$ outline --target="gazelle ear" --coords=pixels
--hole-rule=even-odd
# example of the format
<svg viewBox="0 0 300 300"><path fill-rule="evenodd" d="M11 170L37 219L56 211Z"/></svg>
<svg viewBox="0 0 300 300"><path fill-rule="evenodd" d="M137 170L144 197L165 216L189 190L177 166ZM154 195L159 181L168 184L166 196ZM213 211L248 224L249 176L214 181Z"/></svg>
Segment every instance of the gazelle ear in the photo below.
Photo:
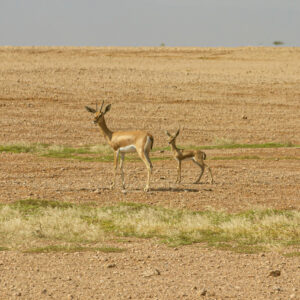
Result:
<svg viewBox="0 0 300 300"><path fill-rule="evenodd" d="M111 108L111 104L108 104L105 109L104 112L105 115Z"/></svg>
<svg viewBox="0 0 300 300"><path fill-rule="evenodd" d="M175 136L176 138L178 136L180 132L180 128L179 128L176 133Z"/></svg>
<svg viewBox="0 0 300 300"><path fill-rule="evenodd" d="M87 106L85 106L86 110L91 113L95 113L96 111L96 110Z"/></svg>
<svg viewBox="0 0 300 300"><path fill-rule="evenodd" d="M167 131L165 131L165 134L170 137L171 137L171 134Z"/></svg>

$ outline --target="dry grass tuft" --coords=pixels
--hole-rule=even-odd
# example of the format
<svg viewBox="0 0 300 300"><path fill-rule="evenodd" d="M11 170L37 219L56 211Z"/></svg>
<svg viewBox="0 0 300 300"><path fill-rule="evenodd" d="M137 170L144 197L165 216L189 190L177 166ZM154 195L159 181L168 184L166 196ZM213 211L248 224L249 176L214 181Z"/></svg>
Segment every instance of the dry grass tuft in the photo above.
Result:
<svg viewBox="0 0 300 300"><path fill-rule="evenodd" d="M221 137L215 137L214 140L214 145L219 146L224 146L237 144L237 142L235 140L223 137L219 138Z"/></svg>
<svg viewBox="0 0 300 300"><path fill-rule="evenodd" d="M247 211L242 213L234 214L218 211L210 211L196 212L166 209L153 206L141 205L127 203L109 207L96 207L37 200L26 200L10 205L4 205L0 207L0 234L1 242L0 247L4 248L26 250L34 248L53 247L53 244L70 249L92 244L102 244L113 236L132 236L142 238L157 238L171 246L175 246L201 242L209 246L243 252L251 252L274 249L281 250L286 248L290 245L295 246L300 246L300 211L259 210Z"/></svg>
<svg viewBox="0 0 300 300"><path fill-rule="evenodd" d="M89 149L92 153L99 153L108 154L112 153L112 150L109 145L103 144L97 144L99 145L90 146Z"/></svg>

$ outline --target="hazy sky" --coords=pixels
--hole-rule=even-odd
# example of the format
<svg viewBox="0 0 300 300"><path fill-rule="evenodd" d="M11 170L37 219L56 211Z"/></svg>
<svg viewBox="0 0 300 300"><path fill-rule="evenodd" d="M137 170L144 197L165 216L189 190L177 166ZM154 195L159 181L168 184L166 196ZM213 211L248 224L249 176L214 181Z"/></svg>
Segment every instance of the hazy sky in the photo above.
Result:
<svg viewBox="0 0 300 300"><path fill-rule="evenodd" d="M0 0L0 45L29 46L45 45L56 46L158 46L163 43L167 46L237 46L260 45L269 46L275 41L283 41L286 46L300 46L300 0L106 0Z"/></svg>

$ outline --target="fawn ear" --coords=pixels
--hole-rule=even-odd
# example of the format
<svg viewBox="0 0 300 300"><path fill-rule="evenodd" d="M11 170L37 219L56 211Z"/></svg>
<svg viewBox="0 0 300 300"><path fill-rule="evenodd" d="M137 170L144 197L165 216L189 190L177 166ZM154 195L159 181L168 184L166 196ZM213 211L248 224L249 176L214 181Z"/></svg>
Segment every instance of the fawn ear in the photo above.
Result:
<svg viewBox="0 0 300 300"><path fill-rule="evenodd" d="M91 113L95 113L96 111L96 110L87 106L85 106L86 110Z"/></svg>
<svg viewBox="0 0 300 300"><path fill-rule="evenodd" d="M165 134L170 137L171 137L171 134L167 131L165 131Z"/></svg>
<svg viewBox="0 0 300 300"><path fill-rule="evenodd" d="M111 104L108 104L105 109L104 112L105 115L111 108Z"/></svg>

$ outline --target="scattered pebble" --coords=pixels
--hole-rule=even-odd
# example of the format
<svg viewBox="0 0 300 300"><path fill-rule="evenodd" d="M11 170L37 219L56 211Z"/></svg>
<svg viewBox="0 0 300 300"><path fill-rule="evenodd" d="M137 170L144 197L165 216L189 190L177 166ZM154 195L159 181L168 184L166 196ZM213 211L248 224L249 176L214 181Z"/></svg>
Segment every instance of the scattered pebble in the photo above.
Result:
<svg viewBox="0 0 300 300"><path fill-rule="evenodd" d="M149 277L157 275L160 275L161 274L159 270L155 268L154 269L150 269L146 270L143 274L143 277Z"/></svg>
<svg viewBox="0 0 300 300"><path fill-rule="evenodd" d="M202 296L205 296L207 294L207 290L204 288L202 288L200 292L201 297Z"/></svg>
<svg viewBox="0 0 300 300"><path fill-rule="evenodd" d="M279 270L274 270L270 272L269 275L269 276L276 277L280 276L281 275L281 271Z"/></svg>

